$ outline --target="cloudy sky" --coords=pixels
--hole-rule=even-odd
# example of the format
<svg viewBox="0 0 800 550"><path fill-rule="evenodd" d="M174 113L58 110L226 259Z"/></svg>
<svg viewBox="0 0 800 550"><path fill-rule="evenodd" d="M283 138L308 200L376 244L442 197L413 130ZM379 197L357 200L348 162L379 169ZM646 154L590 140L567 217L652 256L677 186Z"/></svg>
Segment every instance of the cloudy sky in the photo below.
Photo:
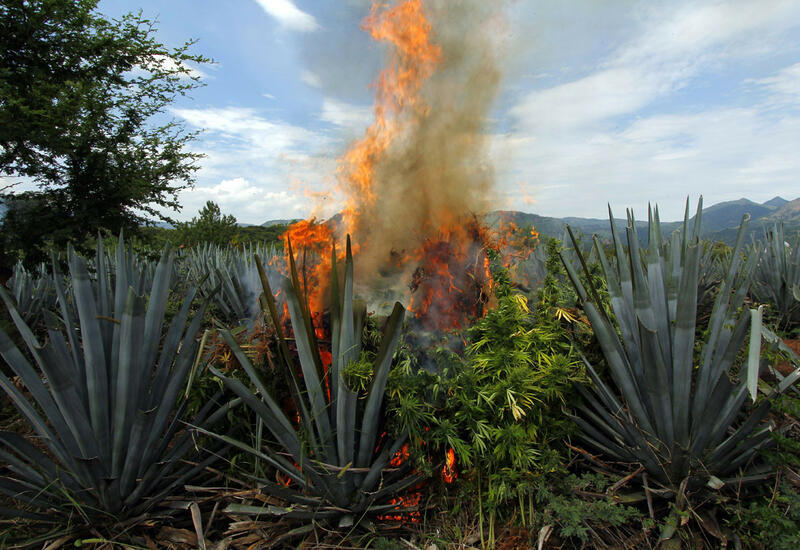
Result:
<svg viewBox="0 0 800 550"><path fill-rule="evenodd" d="M560 0L510 0L501 8L506 24L501 34L503 83L488 122L496 180L496 207L554 216L604 217L607 201L618 211L630 206L640 211L651 201L660 204L663 220L680 217L685 197L703 194L707 204L745 197L761 202L778 195L791 200L800 196L800 0L692 1ZM173 106L172 114L193 129L205 130L193 147L206 154L194 189L183 193L181 219L191 218L208 199L242 222L259 223L271 219L335 213L337 197L324 195L333 185L337 158L370 123L372 96L369 86L380 70L385 52L360 29L360 22L369 10L369 0L100 0L99 11L112 17L140 7L145 16L159 19L158 39L171 46L197 38L194 51L215 59L215 65L200 67L206 86Z"/></svg>

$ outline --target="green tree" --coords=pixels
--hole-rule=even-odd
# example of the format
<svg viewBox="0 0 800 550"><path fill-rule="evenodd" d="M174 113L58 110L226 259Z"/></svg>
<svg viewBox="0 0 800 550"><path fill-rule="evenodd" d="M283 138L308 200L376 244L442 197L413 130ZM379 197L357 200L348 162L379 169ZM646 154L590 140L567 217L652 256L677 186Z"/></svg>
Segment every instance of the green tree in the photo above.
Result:
<svg viewBox="0 0 800 550"><path fill-rule="evenodd" d="M116 233L123 228L134 230L149 217L168 221L165 210L178 208L177 192L192 185L199 154L188 151L186 145L196 136L164 113L166 106L199 85L199 74L186 63L206 63L209 59L189 53L192 42L171 49L155 40L155 22L144 18L140 12L109 21L95 10L99 0L7 0L0 4L0 173L6 184L0 197L7 208L0 243L7 258L23 254L33 262L50 246L62 246L70 241L77 243L103 229ZM11 194L7 188L19 181L36 184L37 190Z"/></svg>
<svg viewBox="0 0 800 550"><path fill-rule="evenodd" d="M178 223L176 228L178 232L178 242L183 245L192 246L208 242L222 245L226 245L232 241L238 230L236 219L233 215L223 215L218 205L212 201L207 201L206 205L201 209L198 216L193 218L190 222Z"/></svg>

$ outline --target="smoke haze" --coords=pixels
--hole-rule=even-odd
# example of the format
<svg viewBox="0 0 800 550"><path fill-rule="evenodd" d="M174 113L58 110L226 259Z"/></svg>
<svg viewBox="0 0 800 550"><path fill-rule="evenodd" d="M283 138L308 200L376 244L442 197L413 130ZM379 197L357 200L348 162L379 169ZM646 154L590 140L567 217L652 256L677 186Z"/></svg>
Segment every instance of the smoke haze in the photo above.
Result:
<svg viewBox="0 0 800 550"><path fill-rule="evenodd" d="M488 156L489 139L487 133L488 116L498 92L501 77L498 38L504 31L501 14L502 2L437 0L424 2L424 14L431 26L430 41L440 49L439 60L430 76L421 83L418 92L419 100L393 114L390 143L374 159L369 193L345 171L340 179L343 191L348 198L349 211L345 216L345 224L359 248L356 268L365 274L391 270L398 258L409 257L411 251L421 249L424 242L445 235L450 236L455 228L462 227L477 213L482 214L491 208L494 191L493 169ZM395 49L389 46L389 64L401 72L409 69L399 64ZM377 110L386 109L380 102L380 92ZM359 278L366 282L370 276Z"/></svg>

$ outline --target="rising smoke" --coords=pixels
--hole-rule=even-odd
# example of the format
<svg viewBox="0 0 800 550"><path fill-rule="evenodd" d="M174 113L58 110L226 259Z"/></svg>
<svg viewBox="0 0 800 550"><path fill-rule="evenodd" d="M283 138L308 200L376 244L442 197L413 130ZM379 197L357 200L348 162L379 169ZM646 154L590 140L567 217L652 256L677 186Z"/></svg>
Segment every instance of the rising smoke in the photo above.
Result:
<svg viewBox="0 0 800 550"><path fill-rule="evenodd" d="M502 2L479 0L429 0L422 2L408 0L392 5L397 9L409 4L421 4L433 51L423 51L426 46L421 38L403 33L417 33L421 29L393 29L412 51L404 53L391 44L388 50L387 70L398 86L406 85L408 90L384 92L377 84L376 123L370 130L374 148L366 155L356 155L357 163L368 164L368 177L363 177L364 166L354 167L346 155L339 181L348 202L343 225L358 245L357 269L365 275L356 279L363 281L373 280L376 272L404 274L415 267L402 259L411 258L428 241L459 233L474 215L484 213L493 205L493 170L489 160L487 127L490 112L500 84L499 37L503 35ZM419 20L398 23L402 25L421 25ZM373 9L373 17L381 17L380 12Z"/></svg>

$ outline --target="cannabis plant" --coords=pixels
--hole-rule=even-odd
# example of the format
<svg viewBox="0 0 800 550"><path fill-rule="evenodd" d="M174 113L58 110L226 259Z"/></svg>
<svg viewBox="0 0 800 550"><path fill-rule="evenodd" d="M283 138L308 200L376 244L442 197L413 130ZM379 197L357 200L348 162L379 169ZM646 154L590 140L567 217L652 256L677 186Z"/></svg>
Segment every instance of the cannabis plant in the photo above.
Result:
<svg viewBox="0 0 800 550"><path fill-rule="evenodd" d="M229 511L253 514L271 514L292 518L336 520L342 526L352 524L367 516L390 512L396 514L398 505L388 501L418 481L419 477L408 473L409 464L390 468L390 462L406 441L407 435L392 440L385 431L385 419L382 413L385 386L402 328L404 308L396 303L383 332L381 345L371 365L372 379L368 390L362 394L349 386L344 375L345 368L365 359L361 352L361 337L366 309L353 300L353 263L348 236L343 289L339 286L335 249L332 257L331 306L330 326L332 363L324 369L310 313L289 245L290 275L281 288L290 312L295 354L284 335L270 285L260 261L256 259L270 316L277 332L279 363L290 389L294 411L288 415L229 331L221 331L257 393L238 380L224 376L214 368L214 374L254 412L273 437L278 449L265 445L255 446L223 436L217 436L235 447L248 452L272 466L290 482L286 487L266 479L258 479L261 490L285 502L286 506L232 506ZM296 413L298 426L291 419Z"/></svg>
<svg viewBox="0 0 800 550"><path fill-rule="evenodd" d="M185 429L183 406L176 403L197 354L196 337L206 305L201 306L189 322L195 291L191 290L165 333L164 318L173 258L167 246L143 295L136 294L128 276L130 268L124 246L118 246L112 278L101 240L96 255L96 280L90 278L86 262L71 250L67 253L71 283L68 297L54 262L54 282L59 312L45 311L48 340L40 344L7 292L0 287L0 293L27 352L19 349L5 332L0 331L0 354L26 390L0 374L0 384L37 436L37 445L12 432L0 432L0 492L37 509L65 509L73 506L88 520L132 517L151 508L210 464L215 457L196 452L192 431ZM192 422L210 424L225 414L225 408L216 408L212 399Z"/></svg>
<svg viewBox="0 0 800 550"><path fill-rule="evenodd" d="M690 235L688 208L681 231L676 231L668 240L662 236L657 209L650 211L648 249L642 250L632 214L628 213L627 249L611 219L614 259L599 253L613 312L601 308L596 289L591 285L584 286L572 261L564 262L604 354L611 379L611 386L602 380L590 364L585 365L594 383L594 392L582 390L586 404L577 418L583 437L593 447L620 461L640 462L651 476L673 491L685 480L692 487L708 481L712 475L722 480L748 465L758 450L769 443L771 424L763 422L769 413L770 400L765 400L739 420L749 394L755 399L761 336L760 315L743 307L757 258L756 254L742 259L748 216L743 217L737 241L704 331L705 338L696 354L698 275L702 250L699 243L702 203L701 199ZM749 327L751 333L747 375L735 381L736 359L745 344ZM595 245L600 252L600 242L595 238ZM585 269L581 253L578 258Z"/></svg>
<svg viewBox="0 0 800 550"><path fill-rule="evenodd" d="M773 309L778 328L787 331L800 324L800 236L796 236L791 244L785 238L782 224L777 224L765 231L765 239L753 245L753 254L760 254L751 291L753 298L760 303L767 304Z"/></svg>

